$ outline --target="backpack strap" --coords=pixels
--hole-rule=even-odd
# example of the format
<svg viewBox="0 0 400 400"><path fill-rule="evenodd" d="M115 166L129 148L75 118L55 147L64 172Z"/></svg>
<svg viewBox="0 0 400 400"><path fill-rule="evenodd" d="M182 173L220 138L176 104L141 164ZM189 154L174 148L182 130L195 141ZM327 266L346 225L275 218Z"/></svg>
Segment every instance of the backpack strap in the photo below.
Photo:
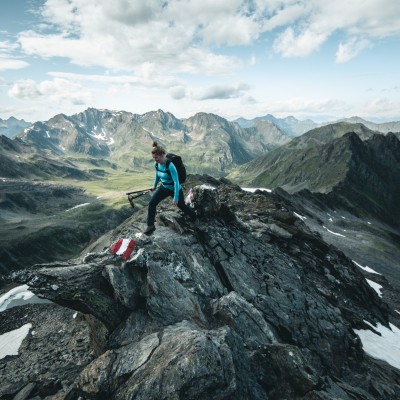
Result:
<svg viewBox="0 0 400 400"><path fill-rule="evenodd" d="M166 161L166 171L170 176L171 174L169 170L169 166L171 162L168 158Z"/></svg>
<svg viewBox="0 0 400 400"><path fill-rule="evenodd" d="M166 161L166 167L165 171L163 171L159 170L158 165L158 163L155 164L155 167L157 171L165 172L169 174L168 175L172 178L172 176L169 170L169 166L171 162L168 158Z"/></svg>

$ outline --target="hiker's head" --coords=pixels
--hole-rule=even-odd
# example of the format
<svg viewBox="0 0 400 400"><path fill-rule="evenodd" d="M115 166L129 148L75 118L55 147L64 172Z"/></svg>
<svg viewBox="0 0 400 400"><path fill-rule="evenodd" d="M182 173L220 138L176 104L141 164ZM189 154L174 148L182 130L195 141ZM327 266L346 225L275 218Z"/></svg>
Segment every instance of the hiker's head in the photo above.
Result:
<svg viewBox="0 0 400 400"><path fill-rule="evenodd" d="M156 142L154 140L152 147L152 155L153 159L157 162L164 159L166 152L166 150Z"/></svg>

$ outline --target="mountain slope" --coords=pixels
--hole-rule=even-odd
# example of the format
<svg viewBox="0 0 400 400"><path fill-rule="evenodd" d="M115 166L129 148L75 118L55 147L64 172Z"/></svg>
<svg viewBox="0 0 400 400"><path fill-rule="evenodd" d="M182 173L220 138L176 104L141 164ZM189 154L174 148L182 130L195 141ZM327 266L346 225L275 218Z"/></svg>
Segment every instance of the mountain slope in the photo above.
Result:
<svg viewBox="0 0 400 400"><path fill-rule="evenodd" d="M378 131L385 134L391 132L400 132L400 121L396 121L381 123L376 123L357 117L353 117L349 118L339 120L351 123L360 123L372 130Z"/></svg>
<svg viewBox="0 0 400 400"><path fill-rule="evenodd" d="M247 134L246 139L249 143L254 142L255 146L254 154L261 155L266 153L270 150L288 143L293 139L286 134L283 130L270 121L265 121L259 120L251 127L244 129ZM258 142L258 153L256 153L257 144Z"/></svg>
<svg viewBox="0 0 400 400"><path fill-rule="evenodd" d="M318 127L318 124L309 119L305 120L299 120L291 116L284 118L277 118L269 114L262 117L257 117L251 120L249 120L242 118L235 120L241 127L245 128L249 128L254 126L263 121L268 121L272 123L288 135L291 136L299 136L312 129Z"/></svg>
<svg viewBox="0 0 400 400"><path fill-rule="evenodd" d="M7 178L13 178L50 179L56 177L77 179L86 180L95 176L82 170L76 165L65 159L60 158L55 154L50 154L40 150L38 148L27 143L18 138L12 140L3 135L0 138L0 177Z"/></svg>
<svg viewBox="0 0 400 400"><path fill-rule="evenodd" d="M0 188L0 281L3 276L16 269L25 268L36 263L58 260L63 260L76 256L86 245L123 221L132 212L126 208L117 210L81 189L63 184L48 183L20 179L16 180L2 178Z"/></svg>
<svg viewBox="0 0 400 400"><path fill-rule="evenodd" d="M241 127L246 128L252 127L260 121L269 121L280 128L287 134L291 136L299 136L313 129L342 122L353 124L361 124L371 130L386 134L390 132L397 133L395 132L400 132L400 121L396 121L381 123L375 123L359 117L354 117L319 123L316 123L309 119L303 120L299 120L291 116L284 118L277 118L269 114L262 117L257 117L250 120L242 118L235 120Z"/></svg>
<svg viewBox="0 0 400 400"><path fill-rule="evenodd" d="M309 172L305 172L305 176L313 171L318 175L318 169L323 162L319 159L317 146L327 144L336 139L340 138L349 132L356 132L358 136L364 140L373 136L375 132L371 131L361 124L351 124L342 122L311 130L299 137L292 139L289 143L274 150L231 172L228 177L242 184L267 184L273 187L285 185L296 185L302 182L302 188L307 188L307 178L303 179L299 175L304 175L304 172L296 171L298 167L299 162L303 164L305 169L309 169ZM328 186L332 183L330 178L326 186ZM286 186L286 189L291 190L290 186ZM295 173L291 177L291 171ZM291 181L286 183L287 178ZM268 174L263 172L268 170Z"/></svg>
<svg viewBox="0 0 400 400"><path fill-rule="evenodd" d="M246 193L236 186L204 176L191 178L202 185L193 185L194 205L201 215L196 225L187 222L169 203L158 216L156 231L149 238L140 234L146 210L135 214L118 228L98 241L84 257L67 262L39 265L12 275L13 282L28 284L32 291L62 307L68 307L78 312L78 316L70 319L70 325L75 327L75 335L68 328L68 337L58 347L51 341L51 354L45 350L49 340L32 334L18 356L0 360L0 377L5 384L0 388L0 396L13 398L18 391L28 386L33 396L50 396L75 400L80 398L103 399L170 399L193 400L202 398L247 400L284 399L357 399L396 400L400 395L400 371L394 366L373 358L366 353L359 336L363 331L371 335L382 327L390 327L390 308L369 285L358 267L340 251L321 240L297 216L289 200L277 193ZM106 250L119 238L135 238L134 257L124 262ZM1 329L8 329L25 315L11 309L2 320ZM91 355L74 364L69 356L83 346L85 353ZM86 322L90 334L82 335L81 321ZM53 307L46 310L56 316L62 312ZM34 332L44 319L32 322ZM55 376L62 381L62 385L51 384ZM18 372L22 369L28 372L22 376ZM44 351L45 358L35 357Z"/></svg>
<svg viewBox="0 0 400 400"><path fill-rule="evenodd" d="M354 210L363 211L382 218L387 222L399 224L400 216L397 204L400 200L400 194L398 182L400 182L400 152L399 141L394 134L383 135L379 134L374 134L360 126L361 137L370 139L362 141L359 135L351 132L331 141L327 141L330 132L332 137L342 133L342 129L333 131L331 127L324 127L322 136L316 135L316 132L310 131L302 138L297 138L291 141L284 149L280 148L239 168L228 176L242 185L273 188L280 187L292 193L305 189L320 193L333 193L342 204L346 204Z"/></svg>
<svg viewBox="0 0 400 400"><path fill-rule="evenodd" d="M0 135L4 135L10 138L14 137L17 133L31 125L31 123L23 120L19 120L13 117L11 117L6 120L2 120L0 117Z"/></svg>
<svg viewBox="0 0 400 400"><path fill-rule="evenodd" d="M387 136L375 135L371 139L360 143L352 149L352 155L349 165L349 170L345 180L341 182L335 190L335 194L344 198L356 207L368 212L371 215L379 216L384 220L395 226L400 226L400 210L398 206L400 202L400 142L395 135L389 133Z"/></svg>

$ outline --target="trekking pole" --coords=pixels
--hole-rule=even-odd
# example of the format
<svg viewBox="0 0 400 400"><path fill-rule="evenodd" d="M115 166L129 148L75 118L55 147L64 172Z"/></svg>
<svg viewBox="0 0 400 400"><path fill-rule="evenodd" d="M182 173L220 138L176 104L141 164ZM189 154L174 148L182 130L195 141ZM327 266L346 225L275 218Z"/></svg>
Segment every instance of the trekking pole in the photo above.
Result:
<svg viewBox="0 0 400 400"><path fill-rule="evenodd" d="M135 205L134 204L133 199L137 198L151 191L151 189L145 189L145 190L129 192L125 194L128 195L128 200L132 208L134 208ZM136 196L132 196L132 194L136 194ZM138 193L140 194L137 194Z"/></svg>
<svg viewBox="0 0 400 400"><path fill-rule="evenodd" d="M145 189L129 192L127 192L126 195L129 195L144 192L142 193L146 193L150 191L151 191L151 187L150 189Z"/></svg>

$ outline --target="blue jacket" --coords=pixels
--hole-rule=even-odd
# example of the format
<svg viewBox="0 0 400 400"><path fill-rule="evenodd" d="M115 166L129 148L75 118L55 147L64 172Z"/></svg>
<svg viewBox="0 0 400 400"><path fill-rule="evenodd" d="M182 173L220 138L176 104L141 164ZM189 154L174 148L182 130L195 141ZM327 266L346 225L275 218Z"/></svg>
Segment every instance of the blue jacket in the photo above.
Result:
<svg viewBox="0 0 400 400"><path fill-rule="evenodd" d="M156 170L156 174L154 182L154 188L156 188L159 181L161 181L162 185L167 189L174 191L173 201L178 202L179 196L179 192L181 188L179 181L178 174L175 165L170 161L168 169L171 175L166 172L166 163L162 164L158 163L158 171L157 168L156 163L154 163Z"/></svg>

